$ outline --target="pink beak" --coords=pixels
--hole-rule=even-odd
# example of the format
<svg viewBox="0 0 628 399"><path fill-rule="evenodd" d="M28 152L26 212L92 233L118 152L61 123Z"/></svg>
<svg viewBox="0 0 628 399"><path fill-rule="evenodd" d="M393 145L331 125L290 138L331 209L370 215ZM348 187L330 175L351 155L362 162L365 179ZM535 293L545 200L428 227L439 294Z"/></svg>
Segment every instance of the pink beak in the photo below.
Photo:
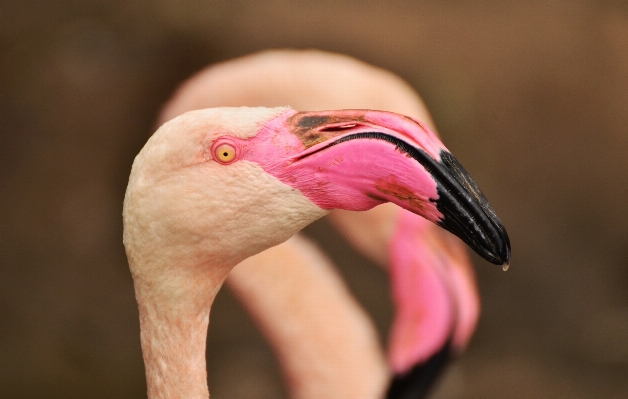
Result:
<svg viewBox="0 0 628 399"><path fill-rule="evenodd" d="M470 176L433 133L419 121L395 113L365 110L351 110L308 112L298 112L290 110L267 123L254 138L242 141L237 145L243 150L241 159L255 162L283 182L299 190L313 202L324 209L367 210L388 200L435 223L459 237L481 256L493 264L508 264L510 259L510 243L505 229L486 199Z"/></svg>

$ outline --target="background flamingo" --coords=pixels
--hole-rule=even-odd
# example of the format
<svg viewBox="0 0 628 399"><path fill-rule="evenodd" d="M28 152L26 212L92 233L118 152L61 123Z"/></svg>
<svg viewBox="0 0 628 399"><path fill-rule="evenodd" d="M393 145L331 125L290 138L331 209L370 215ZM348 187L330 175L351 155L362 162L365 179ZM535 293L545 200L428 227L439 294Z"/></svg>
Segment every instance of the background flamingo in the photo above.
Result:
<svg viewBox="0 0 628 399"><path fill-rule="evenodd" d="M335 274L329 271L321 255L299 256L299 251L314 252L314 248L292 240L251 258L235 269L228 281L262 326L279 354L295 397L380 397L386 380L372 326L363 320L364 316L342 290L331 290L341 283L326 284ZM470 265L461 246L430 224L392 205L382 205L368 212L356 213L339 210L333 211L331 217L348 239L380 265L387 268L393 250L393 277L398 309L392 340L391 359L395 372L401 375L432 358L434 371L422 370L423 378L412 375L413 384L426 392L448 355L435 356L453 339L453 352L459 352L466 345L477 319L479 305ZM275 51L250 56L211 67L192 78L181 88L163 112L162 121L188 110L222 105L275 106L285 103L300 109L353 108L374 108L406 113L419 119L430 120L422 102L405 82L390 73L343 56L321 52ZM298 312L293 302L298 294L308 292L310 287L313 297L301 296ZM409 381L397 382L396 390L406 390ZM317 273L298 269L299 263ZM327 279L315 278L323 272L328 274ZM310 264L318 257L320 265ZM331 306L320 302L325 297ZM327 312L320 309L334 309L338 312Z"/></svg>

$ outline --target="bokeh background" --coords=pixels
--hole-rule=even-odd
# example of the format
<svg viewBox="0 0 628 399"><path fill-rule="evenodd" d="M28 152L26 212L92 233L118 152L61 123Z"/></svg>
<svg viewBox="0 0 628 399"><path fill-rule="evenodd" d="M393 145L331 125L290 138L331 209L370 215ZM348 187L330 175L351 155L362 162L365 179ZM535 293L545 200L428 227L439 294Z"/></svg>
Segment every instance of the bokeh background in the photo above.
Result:
<svg viewBox="0 0 628 399"><path fill-rule="evenodd" d="M508 273L475 257L484 311L468 353L448 370L433 398L628 398L628 73L628 7L624 1L354 1L130 0L1 0L0 13L0 398L140 398L146 396L136 306L121 238L121 204L132 159L155 128L153 123L162 105L179 82L206 65L267 48L316 48L345 53L395 72L412 84L424 98L447 145L477 180L508 229L513 245L513 263ZM208 347L212 398L282 398L286 395L271 352L230 293L223 289L214 307ZM338 265L353 291L373 316L384 340L392 314L385 273L366 262L322 221L308 228Z"/></svg>

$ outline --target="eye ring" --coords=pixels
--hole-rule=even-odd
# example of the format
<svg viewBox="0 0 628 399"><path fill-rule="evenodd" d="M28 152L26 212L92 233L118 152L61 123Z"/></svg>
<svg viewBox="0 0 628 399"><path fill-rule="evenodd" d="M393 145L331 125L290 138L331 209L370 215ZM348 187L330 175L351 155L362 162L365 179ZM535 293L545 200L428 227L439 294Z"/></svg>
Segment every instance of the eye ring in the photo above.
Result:
<svg viewBox="0 0 628 399"><path fill-rule="evenodd" d="M214 159L220 163L224 164L228 164L234 161L236 157L236 148L232 144L223 142L224 143L219 143L214 147L213 152Z"/></svg>

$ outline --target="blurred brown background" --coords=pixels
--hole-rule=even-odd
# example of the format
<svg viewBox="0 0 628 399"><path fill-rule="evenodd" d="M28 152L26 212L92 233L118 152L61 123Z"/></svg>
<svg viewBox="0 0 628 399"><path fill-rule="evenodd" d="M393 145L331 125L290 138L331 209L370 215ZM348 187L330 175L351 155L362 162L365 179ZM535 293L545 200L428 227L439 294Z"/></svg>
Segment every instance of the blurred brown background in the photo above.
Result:
<svg viewBox="0 0 628 399"><path fill-rule="evenodd" d="M628 6L622 1L403 1L274 1L264 5L257 1L1 0L0 13L0 398L142 398L145 394L136 305L121 239L121 204L132 159L152 132L156 114L178 83L205 65L269 47L319 48L349 54L399 74L419 91L430 108L446 144L476 179L508 228L513 246L513 265L508 273L475 258L484 304L480 326L466 355L449 370L434 398L628 398L628 163ZM210 380L213 398L275 398L286 397L270 351L226 289L215 304L209 338ZM392 314L385 274L370 265L321 222L306 231L318 239L341 268L352 289L374 317L384 339Z"/></svg>

